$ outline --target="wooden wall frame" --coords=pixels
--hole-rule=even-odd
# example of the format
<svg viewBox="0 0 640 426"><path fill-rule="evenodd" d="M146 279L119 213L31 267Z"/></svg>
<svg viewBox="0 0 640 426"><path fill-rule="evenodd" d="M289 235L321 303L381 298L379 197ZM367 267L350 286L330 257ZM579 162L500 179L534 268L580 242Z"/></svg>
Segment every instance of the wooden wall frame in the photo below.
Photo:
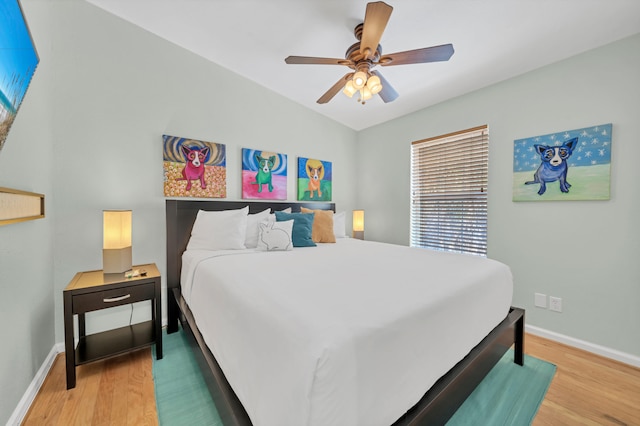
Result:
<svg viewBox="0 0 640 426"><path fill-rule="evenodd" d="M35 193L7 188L0 187L0 226L30 220L40 219L45 217L45 209L44 194Z"/></svg>

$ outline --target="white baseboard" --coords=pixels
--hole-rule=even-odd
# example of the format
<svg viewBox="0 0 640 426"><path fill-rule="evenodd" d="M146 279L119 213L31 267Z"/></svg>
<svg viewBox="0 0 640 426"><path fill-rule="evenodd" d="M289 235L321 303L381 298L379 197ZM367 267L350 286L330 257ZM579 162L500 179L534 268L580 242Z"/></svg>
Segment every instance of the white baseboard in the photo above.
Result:
<svg viewBox="0 0 640 426"><path fill-rule="evenodd" d="M50 370L56 357L59 353L64 352L64 344L60 343L56 343L52 348L45 360L33 379L11 416L7 422L7 426L17 426L21 424L42 385Z"/></svg>
<svg viewBox="0 0 640 426"><path fill-rule="evenodd" d="M525 325L525 331L532 334L587 351L611 359L640 368L640 357L603 346L578 339L534 326L529 325Z"/></svg>

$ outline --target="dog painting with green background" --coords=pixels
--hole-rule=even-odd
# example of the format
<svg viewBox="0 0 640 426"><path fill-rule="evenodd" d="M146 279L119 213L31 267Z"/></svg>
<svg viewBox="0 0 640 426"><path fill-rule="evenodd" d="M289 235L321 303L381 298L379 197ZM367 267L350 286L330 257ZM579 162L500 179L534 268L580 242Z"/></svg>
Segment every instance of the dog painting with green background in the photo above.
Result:
<svg viewBox="0 0 640 426"><path fill-rule="evenodd" d="M297 199L300 201L332 201L332 163L329 161L299 157L298 160L298 195Z"/></svg>

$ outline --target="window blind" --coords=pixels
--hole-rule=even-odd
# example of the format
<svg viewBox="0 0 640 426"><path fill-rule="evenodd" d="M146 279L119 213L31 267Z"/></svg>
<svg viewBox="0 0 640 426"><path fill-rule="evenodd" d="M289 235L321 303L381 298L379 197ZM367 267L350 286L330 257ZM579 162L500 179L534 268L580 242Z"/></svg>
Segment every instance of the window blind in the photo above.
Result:
<svg viewBox="0 0 640 426"><path fill-rule="evenodd" d="M411 229L410 242L411 246L466 253L486 256L487 222L488 145L488 129L486 125L476 128L428 139L413 142L411 152Z"/></svg>

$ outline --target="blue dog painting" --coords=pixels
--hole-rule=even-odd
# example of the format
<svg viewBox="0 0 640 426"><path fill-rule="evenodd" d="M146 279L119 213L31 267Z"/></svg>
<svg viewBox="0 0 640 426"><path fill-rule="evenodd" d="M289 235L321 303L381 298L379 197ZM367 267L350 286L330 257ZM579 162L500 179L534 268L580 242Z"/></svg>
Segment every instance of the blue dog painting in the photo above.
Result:
<svg viewBox="0 0 640 426"><path fill-rule="evenodd" d="M513 201L601 200L608 200L610 196L610 177L612 134L612 123L595 126L514 140L513 165Z"/></svg>
<svg viewBox="0 0 640 426"><path fill-rule="evenodd" d="M542 161L534 175L534 180L525 182L526 185L540 183L538 195L543 195L546 191L546 184L558 180L561 192L569 192L570 185L567 181L567 173L569 167L567 161L578 141L577 136L557 147L534 144L536 151L540 156Z"/></svg>

